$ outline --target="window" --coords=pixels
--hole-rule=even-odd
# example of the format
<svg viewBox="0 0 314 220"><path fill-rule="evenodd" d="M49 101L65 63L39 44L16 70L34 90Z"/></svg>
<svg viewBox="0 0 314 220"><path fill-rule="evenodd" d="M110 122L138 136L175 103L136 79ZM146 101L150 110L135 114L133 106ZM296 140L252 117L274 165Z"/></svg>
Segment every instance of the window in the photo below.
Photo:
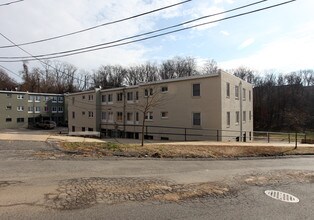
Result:
<svg viewBox="0 0 314 220"><path fill-rule="evenodd" d="M113 115L114 117L113 112L108 112L108 121L113 122L114 119Z"/></svg>
<svg viewBox="0 0 314 220"><path fill-rule="evenodd" d="M63 107L61 106L58 107L58 112L61 113L63 113Z"/></svg>
<svg viewBox="0 0 314 220"><path fill-rule="evenodd" d="M85 127L82 127L82 131L85 132Z"/></svg>
<svg viewBox="0 0 314 220"><path fill-rule="evenodd" d="M49 101L50 97L49 96L45 96L44 99L46 102Z"/></svg>
<svg viewBox="0 0 314 220"><path fill-rule="evenodd" d="M8 93L5 95L9 98L13 97L11 96L13 95Z"/></svg>
<svg viewBox="0 0 314 220"><path fill-rule="evenodd" d="M28 98L28 102L32 102L34 100L34 96L30 95Z"/></svg>
<svg viewBox="0 0 314 220"><path fill-rule="evenodd" d="M133 122L133 113L132 112L128 112L127 115L127 121L129 122Z"/></svg>
<svg viewBox="0 0 314 220"><path fill-rule="evenodd" d="M33 106L29 106L28 109L28 113L33 113L34 109Z"/></svg>
<svg viewBox="0 0 314 220"><path fill-rule="evenodd" d="M106 102L106 95L102 95L102 102Z"/></svg>
<svg viewBox="0 0 314 220"><path fill-rule="evenodd" d="M138 91L136 91L135 96L135 100L138 100L139 99L139 95Z"/></svg>
<svg viewBox="0 0 314 220"><path fill-rule="evenodd" d="M85 111L82 111L82 115L84 116L85 115Z"/></svg>
<svg viewBox="0 0 314 220"><path fill-rule="evenodd" d="M17 99L23 99L24 97L24 95L17 95Z"/></svg>
<svg viewBox="0 0 314 220"><path fill-rule="evenodd" d="M117 93L117 101L122 101L123 99L123 93Z"/></svg>
<svg viewBox="0 0 314 220"><path fill-rule="evenodd" d="M24 110L24 106L18 106L17 109L17 111L23 111Z"/></svg>
<svg viewBox="0 0 314 220"><path fill-rule="evenodd" d="M47 112L49 111L49 108L46 106L45 105L44 111Z"/></svg>
<svg viewBox="0 0 314 220"><path fill-rule="evenodd" d="M73 110L72 114L72 118L75 119L75 112Z"/></svg>
<svg viewBox="0 0 314 220"><path fill-rule="evenodd" d="M72 103L74 106L75 101L75 97L72 97Z"/></svg>
<svg viewBox="0 0 314 220"><path fill-rule="evenodd" d="M6 118L6 122L12 122L12 118Z"/></svg>
<svg viewBox="0 0 314 220"><path fill-rule="evenodd" d="M229 128L230 124L230 112L227 112L227 125Z"/></svg>
<svg viewBox="0 0 314 220"><path fill-rule="evenodd" d="M166 119L164 118L168 118L168 112L161 112L161 118Z"/></svg>
<svg viewBox="0 0 314 220"><path fill-rule="evenodd" d="M17 118L17 123L24 123L24 118Z"/></svg>
<svg viewBox="0 0 314 220"><path fill-rule="evenodd" d="M117 116L116 120L121 122L123 117L123 113L121 112L117 112Z"/></svg>
<svg viewBox="0 0 314 220"><path fill-rule="evenodd" d="M40 113L41 109L39 106L36 106L35 109L35 113Z"/></svg>
<svg viewBox="0 0 314 220"><path fill-rule="evenodd" d="M235 86L235 98L238 99L239 99L239 86Z"/></svg>
<svg viewBox="0 0 314 220"><path fill-rule="evenodd" d="M196 96L200 96L200 85L198 82L197 84L193 84L193 96L195 97Z"/></svg>
<svg viewBox="0 0 314 220"><path fill-rule="evenodd" d="M193 125L196 126L200 126L201 124L201 113L193 113Z"/></svg>
<svg viewBox="0 0 314 220"><path fill-rule="evenodd" d="M89 118L93 118L94 116L92 111L90 111L89 110L88 115Z"/></svg>
<svg viewBox="0 0 314 220"><path fill-rule="evenodd" d="M243 100L246 100L246 90L247 89L243 88Z"/></svg>
<svg viewBox="0 0 314 220"><path fill-rule="evenodd" d="M236 122L235 120L236 124L239 124L239 111L236 111Z"/></svg>
<svg viewBox="0 0 314 220"><path fill-rule="evenodd" d="M88 131L93 131L93 128L88 128Z"/></svg>
<svg viewBox="0 0 314 220"><path fill-rule="evenodd" d="M139 114L140 113L136 112L135 119L136 123L137 122L139 121Z"/></svg>
<svg viewBox="0 0 314 220"><path fill-rule="evenodd" d="M55 103L57 102L57 97L55 96L52 97L52 102ZM74 104L75 98L75 97L72 97L72 101Z"/></svg>
<svg viewBox="0 0 314 220"><path fill-rule="evenodd" d="M243 122L246 122L246 111L243 111Z"/></svg>
<svg viewBox="0 0 314 220"><path fill-rule="evenodd" d="M11 104L10 106L9 104L7 107L6 105L6 110L11 110L12 108Z"/></svg>
<svg viewBox="0 0 314 220"><path fill-rule="evenodd" d="M35 102L40 102L41 98L40 96L35 96Z"/></svg>
<svg viewBox="0 0 314 220"><path fill-rule="evenodd" d="M148 120L153 120L153 112L147 112L145 116L145 119Z"/></svg>
<svg viewBox="0 0 314 220"><path fill-rule="evenodd" d="M56 113L57 112L57 108L58 107L54 106L52 108L52 113Z"/></svg>
<svg viewBox="0 0 314 220"><path fill-rule="evenodd" d="M167 86L163 86L162 88L161 86L161 92L164 93L168 92L168 87Z"/></svg>
<svg viewBox="0 0 314 220"><path fill-rule="evenodd" d="M127 95L127 101L133 101L133 92L128 92Z"/></svg>
<svg viewBox="0 0 314 220"><path fill-rule="evenodd" d="M75 132L75 126L72 126L72 132Z"/></svg>
<svg viewBox="0 0 314 220"><path fill-rule="evenodd" d="M85 100L85 95L82 95L82 99ZM85 131L85 126L84 129ZM82 127L82 129L83 129L83 128Z"/></svg>
<svg viewBox="0 0 314 220"><path fill-rule="evenodd" d="M88 100L91 101L93 100L93 95L88 95Z"/></svg>
<svg viewBox="0 0 314 220"><path fill-rule="evenodd" d="M249 111L249 118L250 122L252 118L252 113L253 112Z"/></svg>
<svg viewBox="0 0 314 220"><path fill-rule="evenodd" d="M63 99L64 100L62 96L59 96L58 98L58 102L61 103L63 103Z"/></svg>
<svg viewBox="0 0 314 220"><path fill-rule="evenodd" d="M102 112L101 117L103 118L100 118L104 121L106 121L107 117L107 116L106 112Z"/></svg>
<svg viewBox="0 0 314 220"><path fill-rule="evenodd" d="M112 94L108 94L108 103L112 103L113 101L113 95Z"/></svg>
<svg viewBox="0 0 314 220"><path fill-rule="evenodd" d="M146 89L144 90L145 94L145 98L146 97L150 95L153 95L153 88L148 88L150 89Z"/></svg>
<svg viewBox="0 0 314 220"><path fill-rule="evenodd" d="M229 97L230 97L230 83L227 82L226 85L226 96Z"/></svg>
<svg viewBox="0 0 314 220"><path fill-rule="evenodd" d="M251 101L251 90L249 90L249 101Z"/></svg>

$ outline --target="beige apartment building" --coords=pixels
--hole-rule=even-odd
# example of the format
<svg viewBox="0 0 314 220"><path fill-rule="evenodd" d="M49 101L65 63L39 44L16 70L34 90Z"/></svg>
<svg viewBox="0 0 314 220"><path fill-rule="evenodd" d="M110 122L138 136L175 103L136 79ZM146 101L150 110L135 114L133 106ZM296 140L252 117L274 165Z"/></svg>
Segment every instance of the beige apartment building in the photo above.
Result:
<svg viewBox="0 0 314 220"><path fill-rule="evenodd" d="M63 94L37 93L24 92L18 91L0 91L0 129L9 128L9 129L20 128L26 128L44 120L49 120L54 121L58 124L65 124L67 116L67 111Z"/></svg>
<svg viewBox="0 0 314 220"><path fill-rule="evenodd" d="M100 131L104 136L114 137L141 138L143 119L145 117L144 136L146 139L165 140L191 140L246 141L252 140L253 128L253 102L252 85L234 76L222 71L217 74L187 77L140 84L133 86L102 90L100 89L72 94L68 94L68 113L69 131L73 132L90 131Z"/></svg>

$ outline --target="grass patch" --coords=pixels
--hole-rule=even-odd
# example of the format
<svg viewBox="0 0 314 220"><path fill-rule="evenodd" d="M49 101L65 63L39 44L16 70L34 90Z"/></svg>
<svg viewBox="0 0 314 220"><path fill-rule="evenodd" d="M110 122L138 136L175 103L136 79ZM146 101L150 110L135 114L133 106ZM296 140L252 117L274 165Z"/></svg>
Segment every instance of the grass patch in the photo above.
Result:
<svg viewBox="0 0 314 220"><path fill-rule="evenodd" d="M86 156L113 156L136 157L145 157L168 158L222 158L245 157L277 156L292 155L303 155L314 154L314 147L299 147L296 149L292 147L264 146L227 146L221 145L217 146L205 145L172 145L165 145L151 144L143 146L132 144L121 144L109 142L105 143L68 143L66 142L61 144L66 151L73 151Z"/></svg>

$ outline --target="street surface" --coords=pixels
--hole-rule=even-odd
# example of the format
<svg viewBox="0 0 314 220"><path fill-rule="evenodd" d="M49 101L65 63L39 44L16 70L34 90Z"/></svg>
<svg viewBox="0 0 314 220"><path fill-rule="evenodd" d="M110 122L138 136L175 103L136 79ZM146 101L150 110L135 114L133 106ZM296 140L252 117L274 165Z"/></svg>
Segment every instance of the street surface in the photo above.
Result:
<svg viewBox="0 0 314 220"><path fill-rule="evenodd" d="M0 219L313 219L314 213L314 157L300 157L280 159L232 160L193 160L133 159L109 158L102 159L88 158L75 158L70 155L60 158L51 157L49 153L59 151L49 143L38 141L2 141L0 143ZM264 194L264 190L277 190L291 194L299 199L300 203L289 203L273 199Z"/></svg>

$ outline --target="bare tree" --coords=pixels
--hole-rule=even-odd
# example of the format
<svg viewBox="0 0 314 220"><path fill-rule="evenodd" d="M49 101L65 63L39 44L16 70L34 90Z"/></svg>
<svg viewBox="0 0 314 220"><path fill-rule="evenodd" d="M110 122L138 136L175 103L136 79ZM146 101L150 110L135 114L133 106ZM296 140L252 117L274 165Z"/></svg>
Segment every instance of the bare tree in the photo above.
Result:
<svg viewBox="0 0 314 220"><path fill-rule="evenodd" d="M141 112L143 117L142 119L141 132L142 132L141 145L142 147L144 144L144 131L146 120L150 117L152 117L151 112L152 112L154 108L161 106L166 103L167 99L168 100L164 94L162 94L160 88L156 86L152 85L149 85L144 87L144 91L141 91L139 95L140 95L140 102L136 105L136 109L140 112Z"/></svg>
<svg viewBox="0 0 314 220"><path fill-rule="evenodd" d="M202 73L205 74L214 74L218 73L218 69L219 71L217 64L217 62L215 60L211 59L209 60L207 60L204 65L202 69Z"/></svg>
<svg viewBox="0 0 314 220"><path fill-rule="evenodd" d="M0 68L0 89L7 90L11 90L15 89L18 85L18 84L14 79L10 78L8 74L7 75L6 71Z"/></svg>
<svg viewBox="0 0 314 220"><path fill-rule="evenodd" d="M106 88L119 87L123 85L124 78L126 74L126 68L125 70L122 66L116 65L117 66L109 65L104 65L106 66L101 66L95 73L94 71L94 75L92 79L95 87L97 87L101 86L104 88Z"/></svg>

